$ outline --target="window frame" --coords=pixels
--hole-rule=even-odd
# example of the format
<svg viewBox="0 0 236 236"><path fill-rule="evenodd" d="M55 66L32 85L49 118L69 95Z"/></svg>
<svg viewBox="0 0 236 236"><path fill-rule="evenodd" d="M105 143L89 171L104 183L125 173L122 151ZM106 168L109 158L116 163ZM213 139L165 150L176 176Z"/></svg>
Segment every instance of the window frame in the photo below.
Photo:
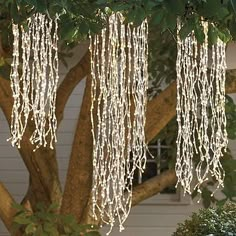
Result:
<svg viewBox="0 0 236 236"><path fill-rule="evenodd" d="M179 185L176 189L176 193L159 193L156 195L140 203L140 205L188 205L192 204L192 199L190 195L188 194L184 194L183 190ZM156 147L157 158L161 158L162 153L162 149L167 149L171 147L167 145L162 145L160 139L156 139L155 143L150 143L148 146L149 149L155 149ZM159 159L159 163L155 163L157 164L157 177L159 173L160 175L160 167L161 159ZM142 182L140 175L142 175L141 171L137 179L140 185ZM148 159L147 162L152 163L154 162L154 159Z"/></svg>

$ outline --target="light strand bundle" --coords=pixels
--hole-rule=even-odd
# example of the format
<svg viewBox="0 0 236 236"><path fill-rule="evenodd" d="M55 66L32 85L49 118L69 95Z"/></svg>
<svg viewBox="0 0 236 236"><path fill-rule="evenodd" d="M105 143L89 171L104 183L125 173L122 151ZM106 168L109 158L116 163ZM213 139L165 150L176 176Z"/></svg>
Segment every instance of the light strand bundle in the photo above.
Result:
<svg viewBox="0 0 236 236"><path fill-rule="evenodd" d="M227 147L228 142L226 128L225 101L225 87L226 65L226 45L219 38L216 44L211 46L211 50L209 50L208 39L208 22L203 23L205 38L202 44L198 43L194 33L193 33L184 40L180 39L179 34L177 41L177 61L176 65L177 73L177 121L178 125L177 148L176 174L179 182L184 187L184 193L191 193L191 183L195 174L197 181L195 188L201 193L200 186L211 176L215 178L218 183L217 188L222 187L225 174L221 164L220 159ZM193 159L198 155L199 161L195 167ZM181 22L178 22L178 28L181 29Z"/></svg>
<svg viewBox="0 0 236 236"><path fill-rule="evenodd" d="M56 94L58 81L59 77L58 72L58 47L57 49L58 38L57 34L58 28L57 19L53 20L42 14L38 13L27 19L27 29L14 23L12 27L14 39L13 46L13 57L12 68L10 77L12 90L14 101L12 113L11 128L11 136L10 140L13 146L20 148L20 144L29 120L33 120L34 131L30 139L31 143L37 146L35 150L41 146L46 147L49 141L51 149L56 141L57 120L55 113Z"/></svg>
<svg viewBox="0 0 236 236"><path fill-rule="evenodd" d="M146 163L146 146L144 129L147 98L148 76L147 66L148 52L148 46L147 42L148 32L148 27L146 19L140 27L134 27L130 24L124 25L124 17L119 12L109 17L107 28L103 29L101 34L91 38L91 42L90 46L91 56L92 94L91 119L92 123L93 145L93 187L92 191L93 211L95 217L100 214L102 221L113 227L117 217L122 231L124 222L128 216L130 211L132 199L132 183L135 169L143 170Z"/></svg>

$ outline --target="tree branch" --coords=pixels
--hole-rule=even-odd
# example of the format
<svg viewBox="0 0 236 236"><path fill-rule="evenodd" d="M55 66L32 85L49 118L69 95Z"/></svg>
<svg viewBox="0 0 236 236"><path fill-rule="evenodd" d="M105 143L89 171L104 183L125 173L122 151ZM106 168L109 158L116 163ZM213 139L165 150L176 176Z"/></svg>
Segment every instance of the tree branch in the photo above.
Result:
<svg viewBox="0 0 236 236"><path fill-rule="evenodd" d="M0 217L5 225L9 232L11 232L11 228L13 220L13 218L16 212L12 207L13 203L15 203L15 202L13 198L4 186L3 183L0 182Z"/></svg>
<svg viewBox="0 0 236 236"><path fill-rule="evenodd" d="M90 117L91 95L91 78L89 75L86 80L86 86L85 90L82 104L77 126L74 138L73 147L68 168L64 194L63 198L61 211L64 215L69 213L75 215L78 221L81 222L87 206L89 200L90 194L92 187L92 173L93 169L92 162L92 143L91 122Z"/></svg>
<svg viewBox="0 0 236 236"><path fill-rule="evenodd" d="M174 81L159 95L157 96L152 100L148 102L146 115L147 119L145 131L146 131L146 136L147 142L149 142L156 137L156 136L169 122L176 114L176 96L177 92L176 89L176 81ZM227 93L228 94L236 92L236 70L231 70L227 72L226 94Z"/></svg>
<svg viewBox="0 0 236 236"><path fill-rule="evenodd" d="M34 146L30 143L29 138L31 134L29 126L26 128L25 134L21 143L21 147L22 148L18 149L27 168L30 174L31 181L30 192L30 196L34 196L35 201L43 201L46 203L56 202L59 203L61 202L61 188L59 180L58 169L55 150L51 150L48 148L41 148L34 152ZM10 126L11 120L11 113L13 102L12 93L10 87L10 81L4 79L0 77L0 105ZM31 202L32 206L34 202Z"/></svg>
<svg viewBox="0 0 236 236"><path fill-rule="evenodd" d="M133 191L132 202L132 206L134 206L147 199L153 196L162 191L167 187L172 185L176 183L177 179L174 170L168 170L164 172L161 175L154 177L135 187L134 187Z"/></svg>
<svg viewBox="0 0 236 236"><path fill-rule="evenodd" d="M147 118L145 130L147 143L149 143L169 122L174 116L176 113L175 109L176 105L176 82L172 82L160 95L157 96L152 100L148 102L147 107L146 120Z"/></svg>

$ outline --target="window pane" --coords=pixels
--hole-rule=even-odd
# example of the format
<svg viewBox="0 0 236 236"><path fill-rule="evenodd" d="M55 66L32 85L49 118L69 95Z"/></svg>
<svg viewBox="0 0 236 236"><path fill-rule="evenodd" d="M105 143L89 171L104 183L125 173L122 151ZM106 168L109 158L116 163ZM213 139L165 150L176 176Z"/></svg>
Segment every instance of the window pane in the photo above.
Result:
<svg viewBox="0 0 236 236"><path fill-rule="evenodd" d="M149 151L147 154L147 162L145 171L142 173L138 170L135 171L134 180L133 184L135 185L140 184L151 178L161 174L164 171L168 170L168 165L171 158L171 147L166 145L165 143L161 143L161 142L162 141L158 140L154 142L149 144ZM161 193L170 194L176 194L176 190L175 186L172 186L167 188Z"/></svg>

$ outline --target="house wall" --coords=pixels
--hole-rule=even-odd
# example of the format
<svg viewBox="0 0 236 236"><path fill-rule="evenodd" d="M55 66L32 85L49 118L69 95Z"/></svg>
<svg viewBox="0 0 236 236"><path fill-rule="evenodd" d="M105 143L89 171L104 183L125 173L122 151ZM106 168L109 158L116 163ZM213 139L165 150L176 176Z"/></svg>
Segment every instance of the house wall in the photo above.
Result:
<svg viewBox="0 0 236 236"><path fill-rule="evenodd" d="M189 215L200 207L200 205L194 204L190 201L175 201L169 200L165 201L159 200L157 196L133 208L129 217L125 225L126 229L121 234L116 227L111 234L113 236L142 236L146 235L151 236L170 236L174 231L178 222L182 222ZM5 140L10 136L8 125L1 110L0 113L0 179L6 186L16 200L20 202L27 188L28 178L28 173L16 149L10 145L11 144ZM64 184L73 137L83 95L84 81L82 81L75 89L66 106L63 120L58 130L58 137L57 150L61 182ZM87 49L87 45L84 44L76 50L74 57L68 60L69 67L71 67L79 60L83 53ZM9 235L1 222L0 223L0 236L5 236ZM61 64L60 77L64 77L68 70ZM231 145L234 152L236 155L236 148L233 142ZM108 229L104 228L101 231L104 236Z"/></svg>

